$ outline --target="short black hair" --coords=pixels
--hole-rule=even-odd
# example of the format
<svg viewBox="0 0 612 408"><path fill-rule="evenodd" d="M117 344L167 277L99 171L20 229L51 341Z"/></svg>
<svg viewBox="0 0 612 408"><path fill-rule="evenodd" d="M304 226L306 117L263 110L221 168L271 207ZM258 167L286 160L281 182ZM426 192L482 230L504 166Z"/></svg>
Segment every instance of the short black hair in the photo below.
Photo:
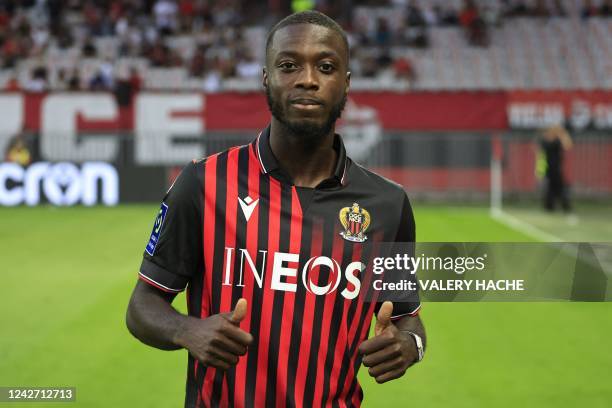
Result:
<svg viewBox="0 0 612 408"><path fill-rule="evenodd" d="M300 24L311 24L325 27L334 31L340 35L346 48L346 52L347 64L349 57L349 46L347 36L341 26L328 16L318 11L304 11L289 15L277 23L268 33L266 40L266 60L267 60L269 49L276 31L288 26Z"/></svg>

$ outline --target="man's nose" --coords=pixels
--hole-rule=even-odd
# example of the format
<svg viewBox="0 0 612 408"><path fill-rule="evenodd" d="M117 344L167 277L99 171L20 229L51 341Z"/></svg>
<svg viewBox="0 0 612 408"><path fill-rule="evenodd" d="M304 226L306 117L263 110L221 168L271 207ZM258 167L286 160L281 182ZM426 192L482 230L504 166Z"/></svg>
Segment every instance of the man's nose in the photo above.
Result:
<svg viewBox="0 0 612 408"><path fill-rule="evenodd" d="M317 90L319 88L318 77L317 72L315 68L310 66L305 66L300 72L299 76L296 83L296 87L300 88Z"/></svg>

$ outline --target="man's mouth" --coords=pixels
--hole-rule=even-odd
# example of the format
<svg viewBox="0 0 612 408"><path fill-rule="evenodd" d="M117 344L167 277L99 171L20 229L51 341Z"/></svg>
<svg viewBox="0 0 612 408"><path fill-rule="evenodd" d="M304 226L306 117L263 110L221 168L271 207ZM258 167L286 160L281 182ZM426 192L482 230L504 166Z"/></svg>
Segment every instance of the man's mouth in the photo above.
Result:
<svg viewBox="0 0 612 408"><path fill-rule="evenodd" d="M321 101L313 98L293 98L290 102L293 107L297 109L304 110L312 110L319 109L323 105Z"/></svg>

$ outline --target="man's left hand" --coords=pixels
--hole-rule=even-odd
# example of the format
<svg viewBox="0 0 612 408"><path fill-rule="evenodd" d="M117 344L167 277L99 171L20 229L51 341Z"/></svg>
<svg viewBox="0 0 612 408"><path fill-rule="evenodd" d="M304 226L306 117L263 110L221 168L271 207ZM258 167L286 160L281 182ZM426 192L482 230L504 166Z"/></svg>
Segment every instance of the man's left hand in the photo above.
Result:
<svg viewBox="0 0 612 408"><path fill-rule="evenodd" d="M408 333L400 331L391 321L393 306L392 302L386 301L381 306L377 316L377 321L375 327L375 336L361 343L359 347L359 351L363 356L363 363L368 369L369 374L379 383L383 383L400 377L405 373L406 369L416 362L418 358L418 351L414 339Z"/></svg>

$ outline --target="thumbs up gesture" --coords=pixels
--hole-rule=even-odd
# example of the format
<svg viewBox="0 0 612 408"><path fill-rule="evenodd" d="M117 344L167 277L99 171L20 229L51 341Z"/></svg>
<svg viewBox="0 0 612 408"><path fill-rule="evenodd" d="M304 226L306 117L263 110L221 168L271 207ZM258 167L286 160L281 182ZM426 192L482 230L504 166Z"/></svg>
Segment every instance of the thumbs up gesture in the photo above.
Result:
<svg viewBox="0 0 612 408"><path fill-rule="evenodd" d="M248 310L246 299L240 298L231 312L213 315L205 319L189 318L188 323L181 336L181 345L188 350L197 359L205 365L217 368L222 370L226 370L236 365L239 361L239 357L245 355L248 347L253 341L252 335L238 327L245 318Z"/></svg>
<svg viewBox="0 0 612 408"><path fill-rule="evenodd" d="M393 304L389 301L385 301L381 306L377 315L377 320L375 326L375 336L380 335L385 329L391 325L391 318L393 310Z"/></svg>
<svg viewBox="0 0 612 408"><path fill-rule="evenodd" d="M393 304L389 301L385 301L381 306L377 315L377 319L374 330L374 337L362 342L359 347L359 352L363 357L363 363L368 369L369 374L376 379L377 383L381 383L401 377L405 372L407 368L415 362L418 357L418 353L415 344L410 335L402 332L395 326L391 320L393 309Z"/></svg>
<svg viewBox="0 0 612 408"><path fill-rule="evenodd" d="M237 302L233 311L232 311L228 320L235 325L239 325L246 315L247 311L247 302L245 298L240 298Z"/></svg>

